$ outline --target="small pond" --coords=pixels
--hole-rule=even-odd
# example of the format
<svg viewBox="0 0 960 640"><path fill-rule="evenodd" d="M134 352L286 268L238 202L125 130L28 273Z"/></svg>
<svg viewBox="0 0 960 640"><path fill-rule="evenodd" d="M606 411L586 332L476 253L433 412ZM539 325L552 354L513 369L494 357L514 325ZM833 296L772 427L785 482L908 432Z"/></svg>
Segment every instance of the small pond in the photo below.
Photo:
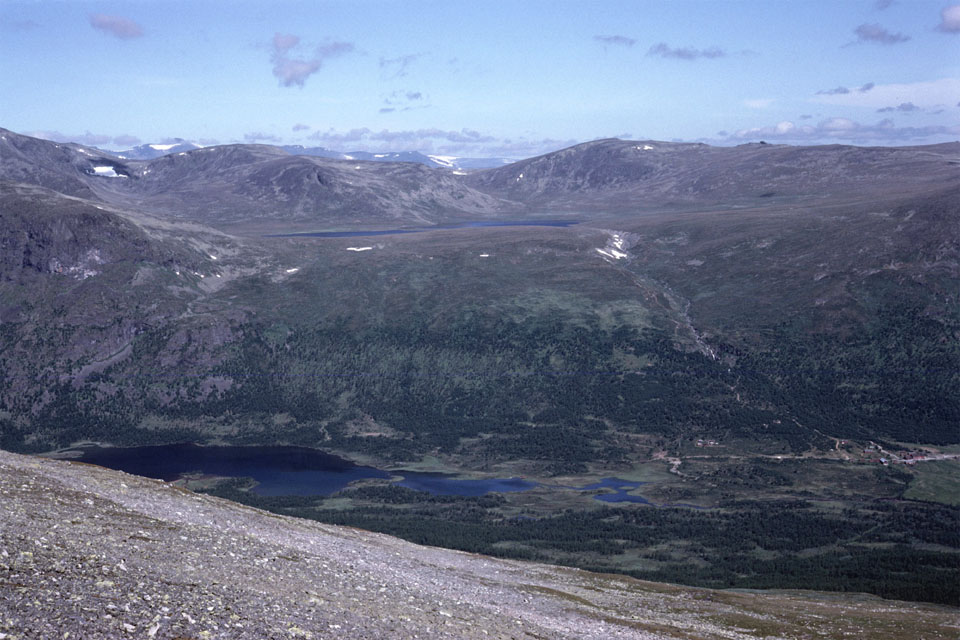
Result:
<svg viewBox="0 0 960 640"><path fill-rule="evenodd" d="M643 482L625 480L614 477L607 477L596 483L580 487L569 487L572 489L583 491L594 491L604 489L608 489L612 491L600 493L593 498L597 500L612 503L627 502L645 504L651 504L648 500L640 496L629 493L632 489L635 489L647 483Z"/></svg>

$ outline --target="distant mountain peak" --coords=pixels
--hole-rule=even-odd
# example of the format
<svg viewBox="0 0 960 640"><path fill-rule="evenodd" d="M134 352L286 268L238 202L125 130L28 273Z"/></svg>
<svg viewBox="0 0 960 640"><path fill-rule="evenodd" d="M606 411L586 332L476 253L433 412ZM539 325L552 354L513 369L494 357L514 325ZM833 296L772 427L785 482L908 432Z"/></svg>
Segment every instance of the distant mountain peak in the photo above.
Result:
<svg viewBox="0 0 960 640"><path fill-rule="evenodd" d="M391 151L381 152L355 151L341 152L321 147L305 147L301 145L285 145L280 148L294 155L300 155L338 159L375 162L410 162L417 163L430 167L458 171L494 168L513 163L515 159L494 157L486 158L470 158L450 155L424 154L418 151Z"/></svg>
<svg viewBox="0 0 960 640"><path fill-rule="evenodd" d="M202 148L203 146L193 142L187 141L181 138L174 138L167 142L159 143L149 143L140 145L124 150L106 152L123 159L136 160L149 160L175 153L180 153L187 152Z"/></svg>

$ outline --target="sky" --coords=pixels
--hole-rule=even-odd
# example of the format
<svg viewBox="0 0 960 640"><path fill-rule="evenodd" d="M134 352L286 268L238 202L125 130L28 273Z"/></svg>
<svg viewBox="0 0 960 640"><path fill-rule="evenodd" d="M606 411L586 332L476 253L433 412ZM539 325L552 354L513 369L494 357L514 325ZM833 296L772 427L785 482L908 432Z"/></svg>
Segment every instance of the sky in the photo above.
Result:
<svg viewBox="0 0 960 640"><path fill-rule="evenodd" d="M960 140L960 3L922 0L495 0L396 1L146 0L0 0L0 126L24 134L115 149L182 138L205 144L256 143L319 146L342 151L418 151L461 156L523 158L599 138L685 141L727 145L756 141L801 144L911 145Z"/></svg>

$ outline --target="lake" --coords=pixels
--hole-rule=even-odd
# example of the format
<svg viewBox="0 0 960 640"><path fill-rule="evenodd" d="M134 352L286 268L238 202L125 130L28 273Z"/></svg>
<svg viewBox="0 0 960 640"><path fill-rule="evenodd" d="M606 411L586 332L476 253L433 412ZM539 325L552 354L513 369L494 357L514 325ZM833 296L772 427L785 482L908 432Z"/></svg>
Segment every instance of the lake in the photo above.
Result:
<svg viewBox="0 0 960 640"><path fill-rule="evenodd" d="M413 473L401 470L394 473L404 478L396 483L400 486L437 495L480 496L493 492L511 492L524 491L537 487L537 483L526 481L520 478L496 479L456 479L444 474L432 473Z"/></svg>
<svg viewBox="0 0 960 640"><path fill-rule="evenodd" d="M481 221L423 227L383 230L353 231L303 232L283 234L272 234L267 237L303 237L336 238L376 236L418 233L440 230L451 230L480 228L529 226L552 227L559 227L563 228L579 224L579 220L526 220L522 221Z"/></svg>
<svg viewBox="0 0 960 640"><path fill-rule="evenodd" d="M202 446L193 444L167 445L139 447L92 447L80 449L81 454L76 460L142 476L171 481L189 473L228 477L252 477L259 483L253 492L266 496L289 495L328 495L346 487L350 482L368 478L390 478L390 473L370 467L361 466L333 455L309 448L284 446L258 447Z"/></svg>
<svg viewBox="0 0 960 640"><path fill-rule="evenodd" d="M346 487L352 482L365 479L385 479L402 476L395 484L412 489L438 495L481 496L491 492L525 491L538 485L518 478L462 479L445 474L402 471L390 472L356 464L350 461L315 449L286 446L259 447L201 446L193 444L177 444L141 447L88 447L75 450L81 454L72 459L137 475L170 481L190 473L226 477L251 477L258 483L252 492L264 496L294 495L299 496L330 495Z"/></svg>
<svg viewBox="0 0 960 640"><path fill-rule="evenodd" d="M699 508L694 505L655 505L644 498L629 492L647 483L611 477L583 486L543 485L517 477L509 478L463 478L448 474L399 470L388 471L362 465L316 449L288 446L201 446L194 443L137 447L83 447L72 451L76 456L71 459L137 475L169 481L194 473L211 476L238 478L252 478L258 483L252 492L264 496L328 496L345 488L352 482L368 479L390 480L395 485L432 494L474 497L492 493L521 492L540 487L563 490L599 492L593 499L609 503L631 503L661 506Z"/></svg>

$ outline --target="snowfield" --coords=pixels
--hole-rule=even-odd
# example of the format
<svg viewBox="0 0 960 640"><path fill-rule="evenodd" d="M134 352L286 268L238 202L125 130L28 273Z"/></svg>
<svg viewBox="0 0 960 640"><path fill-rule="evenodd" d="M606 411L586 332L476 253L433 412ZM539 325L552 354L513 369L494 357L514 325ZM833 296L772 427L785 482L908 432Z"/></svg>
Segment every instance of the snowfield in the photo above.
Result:
<svg viewBox="0 0 960 640"><path fill-rule="evenodd" d="M122 178L126 178L127 176L120 174L118 174L113 166L95 166L93 168L95 175L103 177L111 177L115 178L118 177Z"/></svg>

